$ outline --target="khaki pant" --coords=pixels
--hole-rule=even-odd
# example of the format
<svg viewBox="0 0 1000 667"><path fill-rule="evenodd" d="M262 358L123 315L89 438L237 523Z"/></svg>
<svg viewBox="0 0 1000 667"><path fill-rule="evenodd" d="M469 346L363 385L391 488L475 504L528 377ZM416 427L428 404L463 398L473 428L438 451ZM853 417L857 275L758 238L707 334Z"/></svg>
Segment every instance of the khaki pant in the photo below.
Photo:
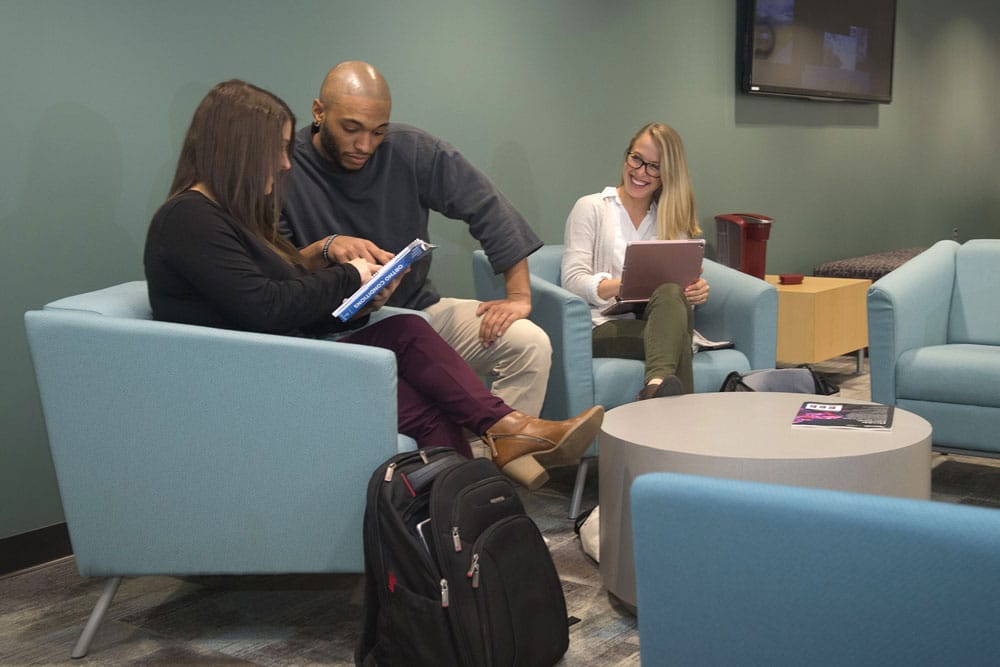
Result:
<svg viewBox="0 0 1000 667"><path fill-rule="evenodd" d="M532 416L538 416L543 403L551 365L551 346L546 332L528 320L518 320L489 347L483 346L479 339L480 318L475 313L481 301L443 297L439 302L425 309L432 326L469 364L477 375L492 380L491 391L513 409Z"/></svg>

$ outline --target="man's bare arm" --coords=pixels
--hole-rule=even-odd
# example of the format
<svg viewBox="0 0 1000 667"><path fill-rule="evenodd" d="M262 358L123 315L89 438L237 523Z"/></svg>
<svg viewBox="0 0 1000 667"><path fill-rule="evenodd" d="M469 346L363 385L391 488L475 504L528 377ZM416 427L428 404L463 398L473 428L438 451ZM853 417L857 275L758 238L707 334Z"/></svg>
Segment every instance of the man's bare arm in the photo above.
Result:
<svg viewBox="0 0 1000 667"><path fill-rule="evenodd" d="M481 303L476 314L482 317L480 327L480 338L483 345L489 346L517 320L527 318L531 311L530 275L527 259L523 259L504 272L506 291L506 299Z"/></svg>

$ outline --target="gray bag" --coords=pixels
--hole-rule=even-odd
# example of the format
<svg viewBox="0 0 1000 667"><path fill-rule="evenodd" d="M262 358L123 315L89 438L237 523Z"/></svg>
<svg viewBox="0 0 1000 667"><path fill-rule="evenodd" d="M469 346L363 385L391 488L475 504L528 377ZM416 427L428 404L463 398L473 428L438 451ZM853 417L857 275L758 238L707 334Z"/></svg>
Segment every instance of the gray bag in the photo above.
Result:
<svg viewBox="0 0 1000 667"><path fill-rule="evenodd" d="M807 366L802 366L794 368L770 369L751 371L746 373L732 372L725 379L719 391L726 392L737 392L754 391L800 393L830 395L838 392L840 388L830 383Z"/></svg>

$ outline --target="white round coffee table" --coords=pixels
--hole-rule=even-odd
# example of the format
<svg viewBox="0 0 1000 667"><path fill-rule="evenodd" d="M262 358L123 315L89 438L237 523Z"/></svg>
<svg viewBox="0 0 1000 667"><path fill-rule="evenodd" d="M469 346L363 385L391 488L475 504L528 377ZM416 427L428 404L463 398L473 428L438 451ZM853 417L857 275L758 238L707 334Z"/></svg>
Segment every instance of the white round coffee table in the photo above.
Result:
<svg viewBox="0 0 1000 667"><path fill-rule="evenodd" d="M874 494L927 499L930 495L931 426L924 418L896 408L891 432L792 428L792 419L803 402L863 402L834 397L770 392L699 393L634 402L606 412L599 440L600 569L604 586L633 609L636 602L629 491L633 480L643 473L664 471Z"/></svg>

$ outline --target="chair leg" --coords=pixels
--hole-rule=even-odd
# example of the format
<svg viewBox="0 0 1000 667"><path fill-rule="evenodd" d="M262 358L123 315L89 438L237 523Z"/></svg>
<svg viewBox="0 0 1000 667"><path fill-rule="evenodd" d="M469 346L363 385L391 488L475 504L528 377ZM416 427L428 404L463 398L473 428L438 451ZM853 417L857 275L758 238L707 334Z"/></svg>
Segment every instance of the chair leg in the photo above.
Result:
<svg viewBox="0 0 1000 667"><path fill-rule="evenodd" d="M119 587L122 577L111 577L106 583L105 587L92 612L71 654L72 659L82 658L88 653L90 645Z"/></svg>
<svg viewBox="0 0 1000 667"><path fill-rule="evenodd" d="M580 460L577 474L571 499L569 518L575 520L579 514L586 478L588 468L590 459L585 457Z"/></svg>

